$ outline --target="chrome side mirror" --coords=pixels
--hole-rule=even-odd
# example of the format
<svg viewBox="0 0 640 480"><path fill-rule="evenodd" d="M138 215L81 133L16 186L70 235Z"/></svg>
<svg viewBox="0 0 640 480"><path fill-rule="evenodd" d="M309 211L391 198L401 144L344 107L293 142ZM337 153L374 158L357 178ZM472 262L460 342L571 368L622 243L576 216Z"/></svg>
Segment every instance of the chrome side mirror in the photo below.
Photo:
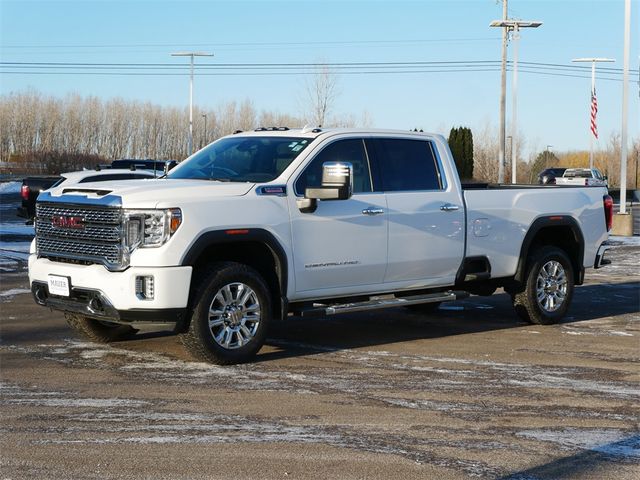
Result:
<svg viewBox="0 0 640 480"><path fill-rule="evenodd" d="M317 207L317 200L346 200L352 196L353 188L353 167L351 163L345 162L327 162L323 164L322 173L322 183L320 187L314 187L306 188L304 199L297 200L297 205L301 212L306 213L311 213L315 211Z"/></svg>

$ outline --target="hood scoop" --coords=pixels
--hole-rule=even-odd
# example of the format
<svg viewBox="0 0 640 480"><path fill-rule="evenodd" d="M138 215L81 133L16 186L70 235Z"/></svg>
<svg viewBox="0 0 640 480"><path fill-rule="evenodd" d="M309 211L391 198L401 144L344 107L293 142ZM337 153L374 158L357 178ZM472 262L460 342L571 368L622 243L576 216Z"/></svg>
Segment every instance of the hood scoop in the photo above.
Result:
<svg viewBox="0 0 640 480"><path fill-rule="evenodd" d="M71 188L63 189L62 194L76 193L77 194L84 194L88 196L101 197L105 196L112 192L111 190L95 189Z"/></svg>

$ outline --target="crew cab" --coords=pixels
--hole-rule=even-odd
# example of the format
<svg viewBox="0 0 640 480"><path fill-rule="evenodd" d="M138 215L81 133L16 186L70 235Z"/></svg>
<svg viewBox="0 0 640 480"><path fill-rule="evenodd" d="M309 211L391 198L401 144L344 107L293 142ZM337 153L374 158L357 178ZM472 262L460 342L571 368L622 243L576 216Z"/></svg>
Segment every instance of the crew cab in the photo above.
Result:
<svg viewBox="0 0 640 480"><path fill-rule="evenodd" d="M221 138L188 158L162 179L91 184L67 188L59 186L41 194L37 202L36 233L29 259L29 279L36 303L65 312L68 323L91 340L105 342L127 338L143 323L170 325L196 357L222 365L250 360L262 347L269 324L288 315L318 316L402 306L424 309L473 294L489 295L501 287L511 296L517 315L532 323L551 324L562 318L570 305L575 285L583 284L586 269L603 266L613 203L604 188L517 185L461 184L448 145L442 136L416 132L278 127L238 133Z"/></svg>
<svg viewBox="0 0 640 480"><path fill-rule="evenodd" d="M602 175L602 173L597 169L575 168L577 169L566 169L562 177L556 177L556 185L570 185L593 186L608 186L607 177Z"/></svg>

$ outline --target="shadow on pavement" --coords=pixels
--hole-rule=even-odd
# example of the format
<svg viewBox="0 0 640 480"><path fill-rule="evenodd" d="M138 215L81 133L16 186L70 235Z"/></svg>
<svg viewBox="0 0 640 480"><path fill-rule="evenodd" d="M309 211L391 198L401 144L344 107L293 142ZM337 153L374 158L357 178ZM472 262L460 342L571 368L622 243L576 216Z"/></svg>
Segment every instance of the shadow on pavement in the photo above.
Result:
<svg viewBox="0 0 640 480"><path fill-rule="evenodd" d="M566 478L580 478L584 475L590 478L614 478L609 471L616 463L638 464L639 460L640 448L640 435L636 434L622 440L583 451L569 457L562 458L546 464L502 477L498 480L528 480L532 479L543 480L554 480Z"/></svg>
<svg viewBox="0 0 640 480"><path fill-rule="evenodd" d="M329 351L335 351L410 341L501 330L528 326L515 314L508 294L497 294L489 297L472 297L468 300L445 304L432 314L416 313L403 308L395 308L373 312L350 314L312 319L291 317L284 321L273 324L266 344L278 348L278 350L259 354L255 361L268 361L276 359L317 354ZM640 281L612 284L594 284L577 287L571 307L561 324L573 324L605 317L636 313L640 311ZM537 328L555 328L552 326L537 326Z"/></svg>

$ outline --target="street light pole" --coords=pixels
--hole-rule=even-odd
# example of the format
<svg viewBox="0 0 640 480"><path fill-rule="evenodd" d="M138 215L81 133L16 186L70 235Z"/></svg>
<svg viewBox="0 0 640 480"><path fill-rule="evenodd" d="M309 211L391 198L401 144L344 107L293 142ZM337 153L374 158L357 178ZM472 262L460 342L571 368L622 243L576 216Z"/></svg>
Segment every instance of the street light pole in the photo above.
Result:
<svg viewBox="0 0 640 480"><path fill-rule="evenodd" d="M202 52L178 52L174 53L171 53L171 56L186 56L190 57L190 77L189 100L189 127L188 150L189 157L193 152L193 91L194 69L194 57L201 56L211 57L214 55L212 53Z"/></svg>
<svg viewBox="0 0 640 480"><path fill-rule="evenodd" d="M501 84L500 107L499 145L498 183L504 183L504 176L506 141L506 82L507 45L508 41L508 28L503 26L502 35L502 47L501 70ZM508 17L508 0L503 0L503 9L502 22L506 21ZM493 24L497 22L492 22L491 26L499 26Z"/></svg>
<svg viewBox="0 0 640 480"><path fill-rule="evenodd" d="M623 65L623 84L622 107L622 122L621 145L621 164L620 187L620 214L626 214L626 196L627 174L627 143L628 99L629 70L630 56L630 29L631 7L631 0L625 0L625 15L624 38Z"/></svg>
<svg viewBox="0 0 640 480"><path fill-rule="evenodd" d="M512 90L512 123L511 127L512 131L512 150L511 161L512 165L511 174L511 184L517 184L517 132L517 99L518 77L518 55L520 35L519 30L519 24L515 22L513 29L513 33L512 37L513 41L513 67Z"/></svg>
<svg viewBox="0 0 640 480"><path fill-rule="evenodd" d="M204 119L204 136L203 134L204 140L204 145L201 144L201 148L205 145L207 144L207 114L202 114L202 116Z"/></svg>
<svg viewBox="0 0 640 480"><path fill-rule="evenodd" d="M506 18L501 21L497 20L490 23L490 27L499 27L503 28L503 32L513 32L514 48L512 91L512 151L511 159L512 165L512 176L511 183L516 184L517 162L517 92L518 70L518 51L521 28L537 28L541 26L543 22L535 21L511 20ZM501 109L501 131L504 132L504 113ZM504 180L504 170L502 170L502 183ZM501 97L505 95L504 86Z"/></svg>
<svg viewBox="0 0 640 480"><path fill-rule="evenodd" d="M598 58L593 57L589 58L581 58L573 59L572 62L580 63L589 62L591 63L591 96L595 95L595 85L596 63L605 62L615 62L615 59L603 58ZM590 133L589 137L590 139L589 168L592 169L594 168L594 153L593 140L594 134ZM591 98L591 102L593 103L593 98Z"/></svg>

